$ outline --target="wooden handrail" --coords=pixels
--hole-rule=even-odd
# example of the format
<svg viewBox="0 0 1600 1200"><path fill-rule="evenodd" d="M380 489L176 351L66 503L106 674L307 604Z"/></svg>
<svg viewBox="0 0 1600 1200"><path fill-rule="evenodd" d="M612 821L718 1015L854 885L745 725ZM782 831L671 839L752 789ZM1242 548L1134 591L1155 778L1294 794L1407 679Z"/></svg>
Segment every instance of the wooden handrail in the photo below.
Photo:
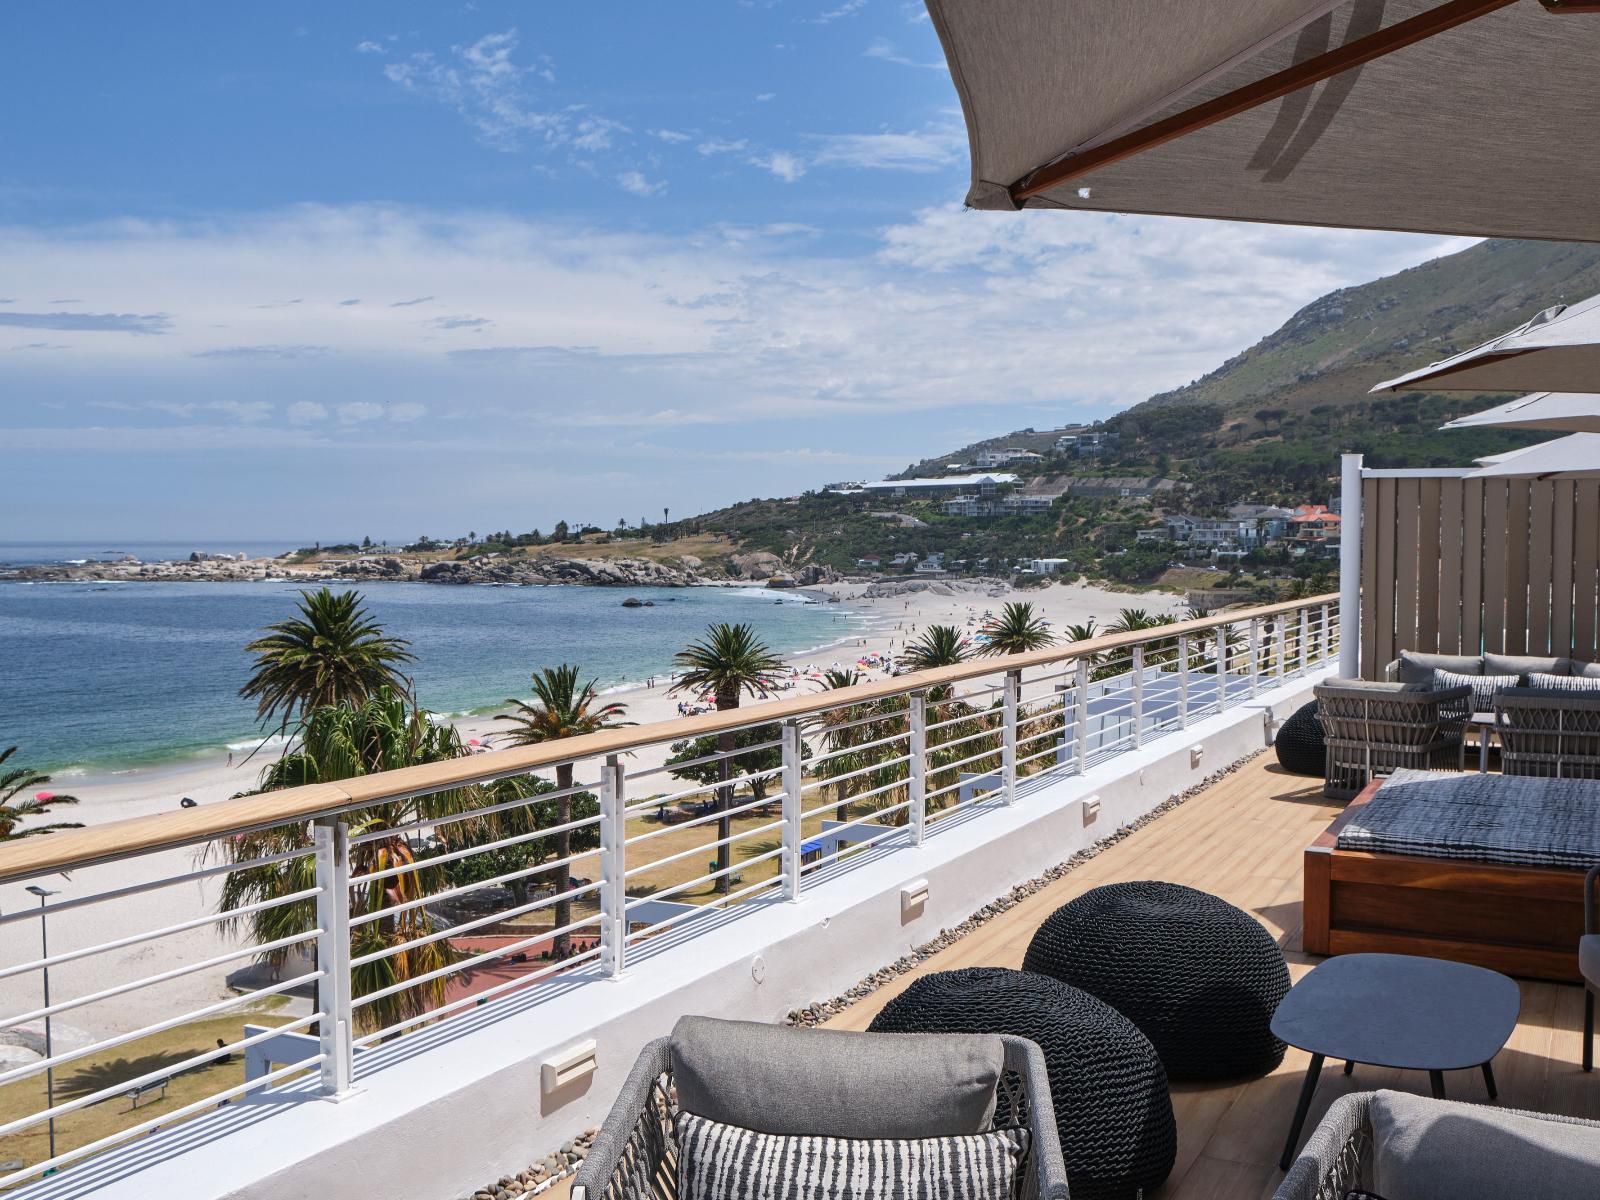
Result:
<svg viewBox="0 0 1600 1200"><path fill-rule="evenodd" d="M983 657L949 667L927 670L810 695L767 701L741 708L604 731L526 747L516 747L338 781L286 789L0 844L0 883L213 840L232 835L367 807L390 800L518 775L570 761L628 752L638 747L698 737L983 677L1001 672L1070 661L1140 643L1198 633L1250 619L1261 619L1339 601L1336 592L1152 628L1108 635L1016 655Z"/></svg>

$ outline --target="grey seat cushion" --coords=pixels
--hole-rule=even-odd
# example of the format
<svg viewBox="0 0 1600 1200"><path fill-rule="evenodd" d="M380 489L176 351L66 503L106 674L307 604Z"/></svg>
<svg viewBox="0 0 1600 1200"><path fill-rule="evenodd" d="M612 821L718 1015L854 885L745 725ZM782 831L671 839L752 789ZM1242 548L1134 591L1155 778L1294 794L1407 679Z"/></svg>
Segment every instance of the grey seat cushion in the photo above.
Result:
<svg viewBox="0 0 1600 1200"><path fill-rule="evenodd" d="M1004 1045L998 1037L983 1035L862 1033L805 1029L686 1016L674 1028L671 1046L674 1079L681 1109L718 1122L770 1134L875 1139L909 1139L974 1134L988 1131L993 1121L997 1085L1004 1067Z"/></svg>
<svg viewBox="0 0 1600 1200"><path fill-rule="evenodd" d="M1484 656L1482 673L1488 675L1516 675L1525 682L1527 676L1532 673L1571 675L1571 660L1565 657L1525 656L1489 653Z"/></svg>
<svg viewBox="0 0 1600 1200"><path fill-rule="evenodd" d="M1588 678L1595 678L1600 677L1600 663L1582 663L1575 660L1572 662L1573 674Z"/></svg>
<svg viewBox="0 0 1600 1200"><path fill-rule="evenodd" d="M1374 1096L1371 1108L1374 1147L1372 1187L1382 1195L1410 1200L1498 1200L1563 1200L1594 1195L1600 1174L1600 1127L1567 1124L1479 1105L1437 1100L1382 1090Z"/></svg>
<svg viewBox="0 0 1600 1200"><path fill-rule="evenodd" d="M1579 944L1579 962L1580 972L1586 980L1600 988L1600 934L1593 934L1582 937Z"/></svg>
<svg viewBox="0 0 1600 1200"><path fill-rule="evenodd" d="M1440 669L1459 674L1481 674L1485 672L1484 659L1478 656L1451 655L1404 650L1400 652L1397 676L1400 683L1431 687L1434 671Z"/></svg>

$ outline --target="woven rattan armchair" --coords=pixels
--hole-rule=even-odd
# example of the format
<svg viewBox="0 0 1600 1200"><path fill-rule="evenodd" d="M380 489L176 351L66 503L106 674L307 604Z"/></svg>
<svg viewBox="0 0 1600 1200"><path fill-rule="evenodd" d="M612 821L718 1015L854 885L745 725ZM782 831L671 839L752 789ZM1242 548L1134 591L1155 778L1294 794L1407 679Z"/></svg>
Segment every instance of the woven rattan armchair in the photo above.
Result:
<svg viewBox="0 0 1600 1200"><path fill-rule="evenodd" d="M1336 799L1354 799L1373 777L1401 768L1460 771L1464 762L1464 734L1471 712L1472 689L1466 686L1432 691L1403 689L1403 685L1334 679L1314 688L1326 741L1324 796Z"/></svg>
<svg viewBox="0 0 1600 1200"><path fill-rule="evenodd" d="M663 1037L649 1043L641 1053L574 1180L571 1200L677 1200L678 1190L675 1121L678 1110L672 1071L672 1039ZM1002 1034L1006 1069L1000 1080L994 1118L994 1128L1027 1127L1032 1135L1022 1200L1068 1200L1068 1184L1043 1057L1035 1042ZM860 1034L863 1038L889 1035Z"/></svg>
<svg viewBox="0 0 1600 1200"><path fill-rule="evenodd" d="M1555 691L1529 688L1502 689L1495 697L1495 728L1501 742L1501 770L1507 775L1589 779L1600 779L1600 693Z"/></svg>
<svg viewBox="0 0 1600 1200"><path fill-rule="evenodd" d="M1275 1192L1272 1200L1343 1200L1349 1191L1374 1187L1373 1164L1377 1150L1370 1110L1376 1093L1364 1092L1340 1097L1330 1107ZM1479 1111L1487 1119L1508 1115L1568 1125L1600 1129L1600 1123L1551 1114L1483 1106ZM1515 1179L1477 1181L1483 1190L1473 1189L1451 1193L1458 1195L1517 1195L1520 1190ZM1447 1106L1450 1101L1432 1101Z"/></svg>

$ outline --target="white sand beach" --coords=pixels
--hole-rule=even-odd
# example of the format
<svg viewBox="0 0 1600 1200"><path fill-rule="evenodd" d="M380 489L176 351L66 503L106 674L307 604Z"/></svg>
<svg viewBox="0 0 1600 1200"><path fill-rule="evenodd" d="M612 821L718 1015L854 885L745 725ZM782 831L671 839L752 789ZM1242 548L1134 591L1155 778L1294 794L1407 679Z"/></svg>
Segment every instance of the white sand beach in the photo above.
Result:
<svg viewBox="0 0 1600 1200"><path fill-rule="evenodd" d="M891 655L931 624L944 623L975 631L983 613L1015 598L1033 603L1054 628L1090 620L1109 625L1125 606L1175 614L1183 609L1181 598L1157 593L1119 593L1081 585L1055 585L1012 593L998 587L974 589L959 582L930 582L930 590L885 596L872 594L893 588L854 583L816 589L868 618L855 623L854 644L839 644L789 659L796 669L854 667L860 658ZM92 826L176 809L185 797L209 806L255 786L266 757L236 754L231 767L222 751L215 760L58 780L58 786L80 797L70 817ZM217 881L214 877L52 915L49 928L51 954L196 918L216 910ZM237 944L213 924L53 968L52 992L57 1001L229 952ZM76 1030L97 1036L124 1031L231 995L225 978L250 960L243 958L60 1015L55 1034L70 1043ZM136 884L159 874L178 874L195 869L197 851L185 849L84 869L54 883L65 899ZM658 678L654 685L610 693L606 698L627 704L627 718L643 725L675 718L682 695L670 692L668 679ZM38 923L27 921L8 925L0 942L0 967L36 956ZM37 1003L38 976L32 973L0 981L0 1003L14 1013ZM463 740L492 745L502 726L489 715L456 720ZM15 884L0 887L0 914L37 907L37 900ZM660 764L668 753L664 742L630 759L630 771ZM817 686L802 676L792 686L801 692Z"/></svg>

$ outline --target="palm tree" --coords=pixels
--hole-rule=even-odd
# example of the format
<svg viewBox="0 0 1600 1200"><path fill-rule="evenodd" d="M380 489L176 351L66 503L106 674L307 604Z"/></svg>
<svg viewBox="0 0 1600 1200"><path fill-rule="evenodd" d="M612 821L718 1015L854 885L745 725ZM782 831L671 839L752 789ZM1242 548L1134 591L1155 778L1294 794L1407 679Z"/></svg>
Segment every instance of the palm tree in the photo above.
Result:
<svg viewBox="0 0 1600 1200"><path fill-rule="evenodd" d="M465 756L466 751L453 727L435 724L394 690L383 688L362 705L328 705L311 710L302 721L297 746L263 770L257 793L338 780ZM237 835L216 845L226 859L239 863L301 850L289 860L239 868L225 877L219 907L226 911L316 888L311 829L303 822ZM435 931L426 905L351 926L351 956L392 951L352 970L352 992L357 997L445 967L453 959L447 939L396 948ZM357 843L356 838L452 815L485 803L476 788L450 790L366 808L350 817L351 874L362 875L416 862L411 843L399 831ZM350 908L353 917L417 899L437 889L444 877L438 868L424 868L351 887ZM315 928L314 897L277 905L234 918L261 945ZM435 1007L443 1000L448 981L442 976L375 1001L360 1010L364 1026L376 1029ZM262 956L281 965L287 949Z"/></svg>
<svg viewBox="0 0 1600 1200"><path fill-rule="evenodd" d="M277 720L280 733L296 716L303 718L315 708L339 704L361 705L387 687L405 696L410 690L397 667L414 659L405 640L389 637L361 604L360 594L354 591L335 593L325 587L315 592L300 592L299 616L267 626L266 635L247 644L246 650L256 655L255 669L239 695L258 700L257 717L262 722Z"/></svg>
<svg viewBox="0 0 1600 1200"><path fill-rule="evenodd" d="M743 693L765 697L776 683L783 663L747 624L718 623L709 626L704 637L676 653L673 661L684 670L668 691L712 691L718 711L738 709ZM722 815L718 823L717 872L716 891L726 894L732 886L728 872L732 818L727 814L732 800L732 788L724 786L718 788L717 805ZM731 775L731 755L737 742L734 730L719 733L720 775L725 782Z"/></svg>
<svg viewBox="0 0 1600 1200"><path fill-rule="evenodd" d="M42 792L29 799L17 800L22 791L49 783L51 777L24 767L5 768L6 761L17 752L17 746L0 751L0 842L55 832L60 829L81 828L81 822L53 822L20 830L16 827L25 819L44 814L54 805L70 805L78 802L74 796Z"/></svg>
<svg viewBox="0 0 1600 1200"><path fill-rule="evenodd" d="M1043 648L1055 643L1059 639L1049 630L1045 621L1036 613L1032 604L1024 602L1011 602L1004 605L999 616L987 619L980 630L988 639L980 652L986 655L1016 654Z"/></svg>
<svg viewBox="0 0 1600 1200"><path fill-rule="evenodd" d="M933 624L917 640L907 645L900 656L901 660L916 670L930 669L955 665L972 657L972 646L964 633L955 626Z"/></svg>
<svg viewBox="0 0 1600 1200"><path fill-rule="evenodd" d="M580 687L578 666L564 663L558 667L541 669L532 675L533 703L528 704L509 697L507 701L516 711L497 716L496 720L512 722L515 728L502 735L507 744L517 746L536 745L634 723L620 719L626 714L626 704L598 699L596 679ZM572 818L573 763L569 761L556 765L556 791L563 793L558 800L558 825L567 825ZM571 851L571 831L564 830L556 835L556 855L559 865L554 869L552 885L557 896L564 896L570 885L570 864L565 862ZM571 920L571 900L562 898L555 906L555 929L564 930ZM554 948L557 956L564 956L570 944L570 933L557 933Z"/></svg>

